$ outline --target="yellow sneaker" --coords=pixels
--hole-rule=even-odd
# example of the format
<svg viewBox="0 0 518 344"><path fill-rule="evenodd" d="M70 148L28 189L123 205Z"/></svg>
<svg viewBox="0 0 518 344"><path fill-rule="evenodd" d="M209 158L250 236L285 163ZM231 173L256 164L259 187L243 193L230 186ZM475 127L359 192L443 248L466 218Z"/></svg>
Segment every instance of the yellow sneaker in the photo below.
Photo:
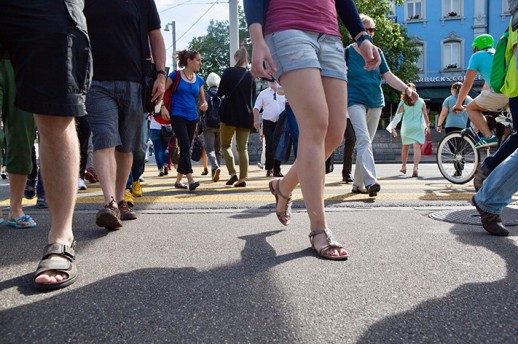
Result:
<svg viewBox="0 0 518 344"><path fill-rule="evenodd" d="M135 206L134 205L134 200L131 191L128 189L126 189L124 195L124 201L131 207Z"/></svg>
<svg viewBox="0 0 518 344"><path fill-rule="evenodd" d="M142 197L143 193L142 188L140 182L141 181L134 181L136 182L132 182L132 195L135 197Z"/></svg>

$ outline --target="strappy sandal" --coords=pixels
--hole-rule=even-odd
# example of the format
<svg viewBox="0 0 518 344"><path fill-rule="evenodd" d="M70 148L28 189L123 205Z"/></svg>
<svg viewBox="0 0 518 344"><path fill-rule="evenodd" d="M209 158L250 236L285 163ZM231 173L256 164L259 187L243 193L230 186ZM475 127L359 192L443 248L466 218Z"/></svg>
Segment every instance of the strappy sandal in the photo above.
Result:
<svg viewBox="0 0 518 344"><path fill-rule="evenodd" d="M406 174L407 171L405 166L405 168L402 167L400 170L400 171L402 174Z"/></svg>
<svg viewBox="0 0 518 344"><path fill-rule="evenodd" d="M55 243L50 244L45 247L43 256L39 264L35 274L35 278L48 271L55 271L67 274L67 278L60 282L54 283L38 283L34 281L34 287L43 291L56 290L70 285L75 282L78 276L75 260L75 242L74 240L71 246ZM57 255L67 260L63 260L49 259L50 255Z"/></svg>
<svg viewBox="0 0 518 344"><path fill-rule="evenodd" d="M339 250L344 248L344 246L335 240L330 230L328 229L321 230L315 230L310 232L309 236L312 249L321 257L325 259L336 260L347 260L349 256L347 252L343 255L333 256L324 254L331 249L335 249ZM316 249L314 245L314 237L320 234L325 234L328 244L324 246L319 250Z"/></svg>
<svg viewBox="0 0 518 344"><path fill-rule="evenodd" d="M279 197L280 197L286 200L286 206L284 211L278 212L276 209L276 215L279 221L285 226L289 224L291 220L291 216L292 194L287 197L280 192L280 179L275 179L269 182L269 188L271 192L275 197L276 203L276 208L277 210L277 205L279 201ZM276 188L272 185L276 182Z"/></svg>

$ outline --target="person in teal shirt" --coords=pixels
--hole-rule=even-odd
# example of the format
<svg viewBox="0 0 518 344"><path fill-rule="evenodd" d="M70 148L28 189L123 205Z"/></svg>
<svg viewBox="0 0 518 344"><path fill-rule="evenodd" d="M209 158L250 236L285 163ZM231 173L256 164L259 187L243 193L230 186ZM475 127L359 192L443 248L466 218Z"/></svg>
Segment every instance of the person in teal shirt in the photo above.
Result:
<svg viewBox="0 0 518 344"><path fill-rule="evenodd" d="M415 101L419 95L391 72L386 62L383 52L379 50L381 65L372 71L365 70L363 59L355 42L347 47L344 54L348 68L347 76L348 80L348 114L356 136L356 147L357 153L352 193L368 193L373 198L382 189L376 177L375 163L372 148L372 141L376 133L382 109L385 104L381 86L382 78L393 88L405 93ZM376 29L374 19L364 14L359 14L363 24L370 37L374 37Z"/></svg>
<svg viewBox="0 0 518 344"><path fill-rule="evenodd" d="M447 134L452 131L459 131L465 128L468 118L467 112L454 112L453 109L457 102L459 90L460 90L462 86L462 82L455 82L451 87L451 95L446 98L443 102L442 107L438 121L436 130L440 134L442 131L443 126ZM465 100L463 105L468 105L472 101L472 97L466 96Z"/></svg>

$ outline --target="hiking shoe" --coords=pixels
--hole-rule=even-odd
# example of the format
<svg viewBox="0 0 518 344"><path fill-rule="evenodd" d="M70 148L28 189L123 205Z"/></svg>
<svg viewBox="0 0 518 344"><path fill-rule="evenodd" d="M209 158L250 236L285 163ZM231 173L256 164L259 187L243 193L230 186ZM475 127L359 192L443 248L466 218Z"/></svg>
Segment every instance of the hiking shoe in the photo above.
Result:
<svg viewBox="0 0 518 344"><path fill-rule="evenodd" d="M80 178L78 180L78 190L87 190L87 187L85 183L84 179Z"/></svg>
<svg viewBox="0 0 518 344"><path fill-rule="evenodd" d="M27 199L32 199L35 197L36 193L35 184L36 184L36 180L32 179L27 179L26 184L26 186L24 192L24 197Z"/></svg>
<svg viewBox="0 0 518 344"><path fill-rule="evenodd" d="M120 213L119 209L114 206L115 201L113 200L108 204L104 205L103 209L99 210L96 216L96 226L103 227L109 230L114 230L123 226L120 217Z"/></svg>
<svg viewBox="0 0 518 344"><path fill-rule="evenodd" d="M131 209L126 201L123 200L118 202L118 208L120 212L120 218L122 221L131 220L137 219L137 214Z"/></svg>
<svg viewBox="0 0 518 344"><path fill-rule="evenodd" d="M190 191L194 191L200 184L200 183L196 181L192 183L190 183L188 187Z"/></svg>
<svg viewBox="0 0 518 344"><path fill-rule="evenodd" d="M42 197L38 197L37 200L36 204L37 208L41 209L45 209L48 208L45 197L44 196Z"/></svg>
<svg viewBox="0 0 518 344"><path fill-rule="evenodd" d="M482 186L484 181L488 176L488 172L487 174L485 167L484 169L483 163L479 163L479 164L476 169L474 177L474 187L477 192Z"/></svg>
<svg viewBox="0 0 518 344"><path fill-rule="evenodd" d="M126 189L124 195L124 201L129 205L127 206L133 207L134 205L134 201L133 196L130 190L128 189Z"/></svg>
<svg viewBox="0 0 518 344"><path fill-rule="evenodd" d="M380 184L376 183L374 183L366 187L367 191L369 195L369 197L373 197L378 195L377 194L381 189L381 188Z"/></svg>
<svg viewBox="0 0 518 344"><path fill-rule="evenodd" d="M472 198L472 203L476 208L480 215L482 225L485 230L492 235L499 236L508 236L509 232L506 227L502 223L500 215L496 214L493 214L486 212L480 208L478 206L475 201L475 195Z"/></svg>
<svg viewBox="0 0 518 344"><path fill-rule="evenodd" d="M475 145L476 150L477 149L487 147L495 146L498 144L498 140L495 135L493 135L489 138L487 138L483 136Z"/></svg>
<svg viewBox="0 0 518 344"><path fill-rule="evenodd" d="M98 182L98 178L95 172L94 168L91 167L87 169L85 175L85 179L89 181L89 183L94 183Z"/></svg>
<svg viewBox="0 0 518 344"><path fill-rule="evenodd" d="M137 181L132 182L132 195L135 197L142 197L143 193L143 192L140 181L139 180Z"/></svg>

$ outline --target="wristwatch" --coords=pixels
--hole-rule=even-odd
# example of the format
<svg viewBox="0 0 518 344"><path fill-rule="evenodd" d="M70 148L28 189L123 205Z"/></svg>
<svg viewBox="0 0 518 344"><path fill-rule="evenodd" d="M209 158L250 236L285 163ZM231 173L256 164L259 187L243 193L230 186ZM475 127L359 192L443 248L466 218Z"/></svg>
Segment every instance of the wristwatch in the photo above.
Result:
<svg viewBox="0 0 518 344"><path fill-rule="evenodd" d="M360 47L363 42L363 41L367 40L373 43L372 37L370 35L366 34L361 34L356 40L357 46Z"/></svg>
<svg viewBox="0 0 518 344"><path fill-rule="evenodd" d="M167 76L166 72L163 70L157 70L156 72L157 76L159 74L163 74L161 75Z"/></svg>

